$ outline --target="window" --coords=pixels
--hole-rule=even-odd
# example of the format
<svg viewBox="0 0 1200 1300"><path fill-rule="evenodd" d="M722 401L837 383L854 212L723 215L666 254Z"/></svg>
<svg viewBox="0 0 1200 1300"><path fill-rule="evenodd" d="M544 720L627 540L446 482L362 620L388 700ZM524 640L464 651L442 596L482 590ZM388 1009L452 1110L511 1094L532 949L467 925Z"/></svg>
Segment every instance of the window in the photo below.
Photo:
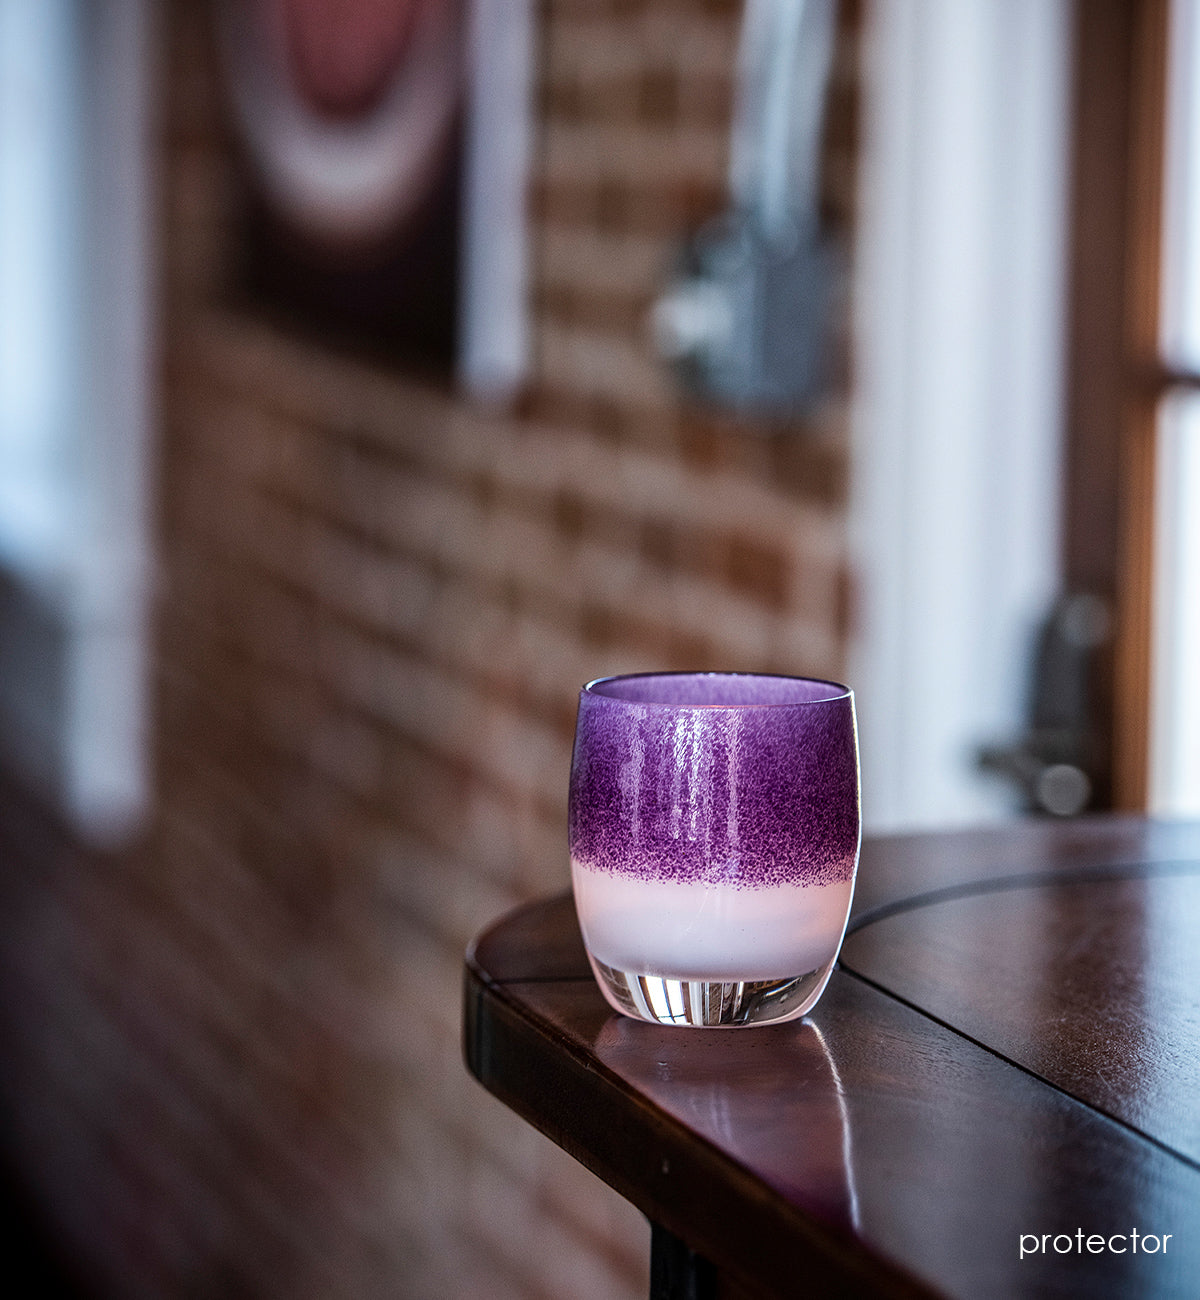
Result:
<svg viewBox="0 0 1200 1300"><path fill-rule="evenodd" d="M1200 242L1200 13L1194 0L1093 0L1077 6L1073 241L1064 566L1069 583L1108 598L1116 616L1115 650L1097 699L1111 763L1110 801L1118 808L1200 814L1200 529Z"/></svg>

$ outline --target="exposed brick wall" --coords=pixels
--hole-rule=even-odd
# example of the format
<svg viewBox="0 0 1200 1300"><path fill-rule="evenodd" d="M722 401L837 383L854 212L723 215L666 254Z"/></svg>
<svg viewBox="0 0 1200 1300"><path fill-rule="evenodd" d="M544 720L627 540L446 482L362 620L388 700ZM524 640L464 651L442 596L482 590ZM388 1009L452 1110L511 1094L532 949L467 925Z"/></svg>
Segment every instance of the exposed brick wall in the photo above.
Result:
<svg viewBox="0 0 1200 1300"><path fill-rule="evenodd" d="M539 140L532 183L535 370L518 410L498 412L295 338L230 304L227 280L239 186L213 76L206 7L180 1L169 8L164 86L164 370L156 734L159 810L151 841L129 858L56 867L8 959L10 1031L28 1054L13 1104L47 1201L94 1271L123 1296L438 1297L619 1297L645 1294L649 1232L637 1212L492 1100L464 1072L458 1046L462 949L481 926L520 900L566 887L565 792L577 689L593 675L640 668L719 667L841 675L847 644L845 393L805 426L763 431L684 401L647 344L646 317L679 234L722 206L738 4L687 0L549 0L540 10ZM845 229L852 219L855 8L847 5L826 160L826 207Z"/></svg>

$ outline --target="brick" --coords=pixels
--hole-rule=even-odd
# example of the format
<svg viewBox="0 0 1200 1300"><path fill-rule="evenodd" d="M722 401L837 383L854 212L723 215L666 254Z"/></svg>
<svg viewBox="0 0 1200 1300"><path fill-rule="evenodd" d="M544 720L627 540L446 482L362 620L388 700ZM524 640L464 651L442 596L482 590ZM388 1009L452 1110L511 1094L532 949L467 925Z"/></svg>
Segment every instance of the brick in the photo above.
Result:
<svg viewBox="0 0 1200 1300"><path fill-rule="evenodd" d="M62 1228L116 1294L182 1294L197 1287L296 1300L480 1294L501 1300L645 1294L648 1230L635 1211L485 1093L463 1071L458 1040L462 950L469 936L517 901L567 888L566 791L577 690L590 676L677 664L839 673L854 623L845 515L849 413L843 393L808 418L770 431L684 402L646 340L645 319L683 232L725 205L730 87L742 6L734 0L556 0L544 9L532 270L538 369L522 401L502 410L466 402L449 386L348 358L227 302L240 183L206 26L179 0L169 6L163 216L167 267L155 756L161 808L143 859L55 877L39 920L6 954L4 987L24 1048L9 1059L14 1117ZM835 221L854 222L859 76L852 12L837 63L824 163L824 201ZM847 386L849 335L842 331L836 382Z"/></svg>
<svg viewBox="0 0 1200 1300"><path fill-rule="evenodd" d="M549 1294L569 1295L580 1300L633 1300L646 1294L643 1277L625 1276L612 1267L612 1263L588 1242L550 1218L541 1223L537 1241L538 1249L530 1261L536 1282Z"/></svg>
<svg viewBox="0 0 1200 1300"><path fill-rule="evenodd" d="M674 69L666 65L657 65L642 71L639 80L637 95L637 112L639 119L652 125L662 125L672 123L679 117L680 101L680 80Z"/></svg>
<svg viewBox="0 0 1200 1300"><path fill-rule="evenodd" d="M512 1182L507 1173L484 1161L475 1161L468 1172L464 1210L469 1232L473 1238L486 1244L516 1275L527 1277L531 1262L545 1249L544 1226L540 1216L535 1215L533 1203L524 1188Z"/></svg>
<svg viewBox="0 0 1200 1300"><path fill-rule="evenodd" d="M595 398L604 398L645 415L673 414L679 399L673 383L662 364L653 356L645 339L630 339L622 335L596 331L558 329L547 325L540 333L540 372L543 382Z"/></svg>
<svg viewBox="0 0 1200 1300"><path fill-rule="evenodd" d="M621 230L605 231L584 227L559 227L548 230L543 241L539 271L539 282L557 288L567 287L581 295L601 295L611 299L646 298L660 291L671 248L664 239ZM591 190L593 204L602 205L606 186L597 182ZM609 182L608 192L612 194L620 182Z"/></svg>
<svg viewBox="0 0 1200 1300"><path fill-rule="evenodd" d="M648 63L671 61L702 79L729 73L736 51L737 17L704 14L696 4L658 4L641 7L637 17L612 17L590 5L575 13L565 11L559 0L555 2L549 16L545 74L552 83L565 76L574 76L585 84L631 77Z"/></svg>
<svg viewBox="0 0 1200 1300"><path fill-rule="evenodd" d="M790 568L787 556L778 546L768 546L738 534L729 539L726 576L728 583L738 593L760 601L769 608L778 609L784 605L790 588Z"/></svg>

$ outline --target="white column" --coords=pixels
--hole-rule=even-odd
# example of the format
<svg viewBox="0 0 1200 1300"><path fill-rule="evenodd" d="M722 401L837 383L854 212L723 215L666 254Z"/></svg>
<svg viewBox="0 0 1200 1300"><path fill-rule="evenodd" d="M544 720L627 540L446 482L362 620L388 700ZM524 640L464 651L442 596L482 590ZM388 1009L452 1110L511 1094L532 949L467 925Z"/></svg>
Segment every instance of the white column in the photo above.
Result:
<svg viewBox="0 0 1200 1300"><path fill-rule="evenodd" d="M870 28L856 312L860 386L856 423L852 524L862 584L863 621L852 667L861 720L865 820L874 830L974 822L1010 813L1013 796L973 771L976 746L1013 736L1021 725L1032 631L1057 587L1057 528L1062 377L1063 226L1065 201L1069 6L1048 0L878 0Z"/></svg>

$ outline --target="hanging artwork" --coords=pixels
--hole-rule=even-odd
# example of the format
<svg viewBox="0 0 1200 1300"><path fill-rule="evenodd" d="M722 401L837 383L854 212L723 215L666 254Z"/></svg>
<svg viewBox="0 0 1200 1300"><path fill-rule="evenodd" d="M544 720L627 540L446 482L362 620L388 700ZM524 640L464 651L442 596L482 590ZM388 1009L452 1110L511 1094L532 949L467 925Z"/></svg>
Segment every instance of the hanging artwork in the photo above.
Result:
<svg viewBox="0 0 1200 1300"><path fill-rule="evenodd" d="M237 276L239 289L252 303L325 340L403 363L445 372L454 365L457 350L462 176L464 23L457 0L220 0L222 54L244 167L245 199Z"/></svg>

